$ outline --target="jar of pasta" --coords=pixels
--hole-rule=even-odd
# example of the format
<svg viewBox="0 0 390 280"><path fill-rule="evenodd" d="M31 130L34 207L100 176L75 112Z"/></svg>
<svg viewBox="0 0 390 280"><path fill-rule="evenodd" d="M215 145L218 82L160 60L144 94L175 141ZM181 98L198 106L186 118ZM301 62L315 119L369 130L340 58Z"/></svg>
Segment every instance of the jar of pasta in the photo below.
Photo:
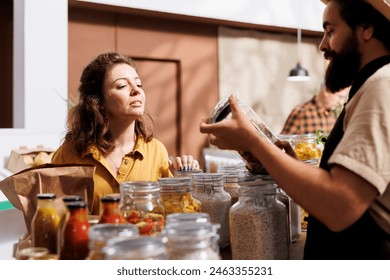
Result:
<svg viewBox="0 0 390 280"><path fill-rule="evenodd" d="M230 209L231 242L232 258L238 260L253 260L257 259L270 260L281 260L289 258L289 241L287 211L286 206L276 198L276 190L277 186L272 182L254 178L249 178L240 182L239 201Z"/></svg>
<svg viewBox="0 0 390 280"><path fill-rule="evenodd" d="M187 213L200 212L201 208L201 203L196 199L192 195L191 178L187 177L166 177L164 178L160 178L159 181L161 189L161 200L167 215L173 213Z"/></svg>
<svg viewBox="0 0 390 280"><path fill-rule="evenodd" d="M292 135L292 143L293 147L298 159L304 162L308 163L312 165L318 165L322 154L323 147L322 143L317 143L317 138L315 133L308 134Z"/></svg>
<svg viewBox="0 0 390 280"><path fill-rule="evenodd" d="M224 190L224 178L223 174L217 173L201 173L193 175L193 196L200 201L202 212L207 212L210 216L211 222L220 225L218 232L220 237L219 242L219 246L222 248L228 247L229 243L230 230L229 229L229 212L231 205L231 195Z"/></svg>
<svg viewBox="0 0 390 280"><path fill-rule="evenodd" d="M160 200L160 186L158 182L152 181L131 181L127 182L120 183L120 210L125 220L130 223L138 226L140 235L157 235L161 233L165 223L165 210Z"/></svg>

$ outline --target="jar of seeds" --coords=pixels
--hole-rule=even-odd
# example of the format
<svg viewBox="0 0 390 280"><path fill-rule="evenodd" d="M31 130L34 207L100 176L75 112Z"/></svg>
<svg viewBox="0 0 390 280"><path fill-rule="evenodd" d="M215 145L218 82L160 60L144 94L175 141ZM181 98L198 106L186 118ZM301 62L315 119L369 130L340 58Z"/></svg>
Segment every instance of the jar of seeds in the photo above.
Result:
<svg viewBox="0 0 390 280"><path fill-rule="evenodd" d="M191 185L191 178L187 177L165 177L159 179L161 200L167 214L178 213L189 213L200 212L201 205L200 201L196 199L192 196Z"/></svg>
<svg viewBox="0 0 390 280"><path fill-rule="evenodd" d="M277 186L271 181L265 181L260 179L248 178L240 183L239 201L231 207L230 214L232 259L241 260L253 260L257 259L270 260L281 260L289 258L289 246L287 210L285 205L276 198L276 190Z"/></svg>
<svg viewBox="0 0 390 280"><path fill-rule="evenodd" d="M220 227L218 231L219 237L220 235L219 244L220 248L226 248L230 243L229 212L231 205L231 197L229 193L224 190L224 178L223 174L217 173L201 173L197 174L193 174L192 180L193 186L193 196L201 202L201 211L209 214L211 222L216 224L220 224Z"/></svg>

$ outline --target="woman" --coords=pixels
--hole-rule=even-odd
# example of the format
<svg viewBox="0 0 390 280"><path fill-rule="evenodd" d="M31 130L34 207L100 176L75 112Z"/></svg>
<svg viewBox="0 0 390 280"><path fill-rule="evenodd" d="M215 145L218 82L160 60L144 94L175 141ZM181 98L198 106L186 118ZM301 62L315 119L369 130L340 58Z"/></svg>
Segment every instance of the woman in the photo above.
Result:
<svg viewBox="0 0 390 280"><path fill-rule="evenodd" d="M146 96L142 88L142 82L136 71L135 65L132 59L115 52L109 52L97 56L84 70L81 77L79 104L74 107L69 114L68 129L64 142L54 154L52 163L66 163L93 164L96 168L94 178L94 199L92 213L99 214L100 208L100 198L106 194L119 192L119 183L126 181L155 181L162 177L173 177L170 168L173 164L169 162L167 149L160 141L153 137L153 121L145 111ZM173 167L177 169L199 169L199 163L190 156L177 157Z"/></svg>

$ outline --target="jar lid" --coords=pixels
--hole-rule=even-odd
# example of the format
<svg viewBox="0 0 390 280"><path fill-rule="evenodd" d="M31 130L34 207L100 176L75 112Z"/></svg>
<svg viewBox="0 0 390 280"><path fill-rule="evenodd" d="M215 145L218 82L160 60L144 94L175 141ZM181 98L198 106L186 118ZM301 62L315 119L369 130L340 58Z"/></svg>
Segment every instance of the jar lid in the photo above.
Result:
<svg viewBox="0 0 390 280"><path fill-rule="evenodd" d="M68 195L62 198L63 202L68 203L68 202L77 201L81 201L84 199L81 196L77 195Z"/></svg>
<svg viewBox="0 0 390 280"><path fill-rule="evenodd" d="M102 249L106 259L147 259L160 258L164 259L167 258L167 251L165 243L161 237L153 236L140 236L138 237L129 239L115 240L109 241L107 246Z"/></svg>
<svg viewBox="0 0 390 280"><path fill-rule="evenodd" d="M86 202L82 201L73 201L66 203L66 207L69 209L86 208L87 206Z"/></svg>
<svg viewBox="0 0 390 280"><path fill-rule="evenodd" d="M120 185L121 194L123 192L132 193L136 195L146 195L152 193L159 193L160 191L160 185L158 181L128 181L126 182L122 182Z"/></svg>
<svg viewBox="0 0 390 280"><path fill-rule="evenodd" d="M101 198L101 202L103 203L110 202L119 202L120 200L120 196L118 195L105 195Z"/></svg>
<svg viewBox="0 0 390 280"><path fill-rule="evenodd" d="M201 173L204 171L200 169L192 169L190 170L174 170L174 177L187 177L191 178L193 176L191 175L197 173Z"/></svg>
<svg viewBox="0 0 390 280"><path fill-rule="evenodd" d="M200 223L205 222L210 222L210 216L209 214L204 212L199 212L201 213L176 213L168 214L166 218L166 225L173 223L190 222L196 222Z"/></svg>
<svg viewBox="0 0 390 280"><path fill-rule="evenodd" d="M188 221L186 222L182 222L166 224L164 231L168 238L173 237L180 240L193 240L200 237L205 238L214 236L216 233L216 227L212 223L208 222L201 222L203 223L195 222Z"/></svg>
<svg viewBox="0 0 390 280"><path fill-rule="evenodd" d="M163 177L165 178L161 178L158 180L160 184L161 192L171 191L175 191L182 192L180 191L189 192L192 184L191 179L192 178L187 177Z"/></svg>
<svg viewBox="0 0 390 280"><path fill-rule="evenodd" d="M219 187L223 187L224 185L224 175L220 173L200 173L198 174L193 174L192 179L193 185L194 187L203 186L208 185L206 186Z"/></svg>
<svg viewBox="0 0 390 280"><path fill-rule="evenodd" d="M105 241L112 238L117 237L125 237L127 238L134 237L138 236L139 231L137 226L134 224L93 224L89 229L89 237L91 240L100 241Z"/></svg>
<svg viewBox="0 0 390 280"><path fill-rule="evenodd" d="M52 199L56 198L56 194L52 193L43 193L41 194L37 194L37 199Z"/></svg>

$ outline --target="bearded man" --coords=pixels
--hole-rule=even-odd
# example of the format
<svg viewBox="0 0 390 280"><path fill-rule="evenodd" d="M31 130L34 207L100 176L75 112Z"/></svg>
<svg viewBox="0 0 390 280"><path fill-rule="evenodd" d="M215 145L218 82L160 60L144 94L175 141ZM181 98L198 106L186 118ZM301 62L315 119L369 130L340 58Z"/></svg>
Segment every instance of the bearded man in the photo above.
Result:
<svg viewBox="0 0 390 280"><path fill-rule="evenodd" d="M223 149L234 149L240 151L248 151L260 160L271 176L287 194L310 213L304 255L304 259L390 259L390 112L389 108L390 102L390 0L322 0L326 5L323 16L324 35L319 47L329 61L324 84L332 93L351 86L347 103L327 140L319 168L302 163L282 151L275 145L270 145L264 138L260 137L252 124L242 112L235 97L230 96L231 118L211 125L207 117L200 122L200 132L209 134L209 142ZM282 148L284 143L277 143Z"/></svg>

